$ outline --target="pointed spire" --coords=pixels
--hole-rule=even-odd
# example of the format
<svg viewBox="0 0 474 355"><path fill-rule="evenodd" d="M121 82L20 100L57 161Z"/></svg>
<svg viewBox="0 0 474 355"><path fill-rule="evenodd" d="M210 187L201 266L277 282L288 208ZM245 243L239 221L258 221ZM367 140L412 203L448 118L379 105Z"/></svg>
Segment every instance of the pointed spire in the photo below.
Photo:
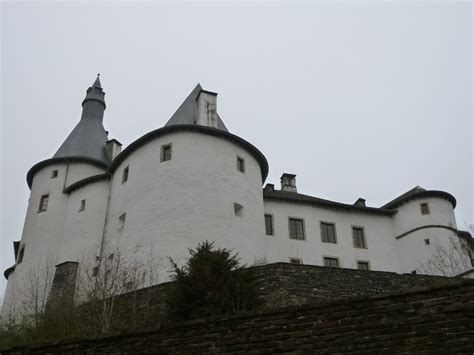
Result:
<svg viewBox="0 0 474 355"><path fill-rule="evenodd" d="M88 158L108 164L109 160L105 153L104 148L106 142L108 138L102 122L105 108L106 108L104 97L105 94L101 86L99 74L92 86L87 89L87 93L82 105L82 114L81 119L74 129L66 139L54 156L55 158L60 157L77 157Z"/></svg>
<svg viewBox="0 0 474 355"><path fill-rule="evenodd" d="M92 86L88 88L86 92L86 96L82 103L83 108L84 107L85 103L90 100L98 101L99 102L103 105L104 110L106 106L104 96L105 96L105 92L103 92L103 89L100 82L100 74L98 74L96 79L92 85Z"/></svg>
<svg viewBox="0 0 474 355"><path fill-rule="evenodd" d="M93 88L96 87L103 89L102 88L100 81L100 72L99 74L98 72L97 77L93 85L92 86Z"/></svg>

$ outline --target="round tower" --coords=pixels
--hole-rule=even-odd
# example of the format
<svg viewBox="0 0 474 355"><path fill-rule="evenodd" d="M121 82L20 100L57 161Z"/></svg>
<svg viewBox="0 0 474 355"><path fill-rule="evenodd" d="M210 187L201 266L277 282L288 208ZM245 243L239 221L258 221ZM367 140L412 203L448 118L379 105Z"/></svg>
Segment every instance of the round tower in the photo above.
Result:
<svg viewBox="0 0 474 355"><path fill-rule="evenodd" d="M132 143L115 159L109 170L112 174L109 217L107 226L106 243L111 250L118 246L129 255L132 251L143 260L153 257L160 269L162 281L168 278L169 257L179 264L188 256L188 248L195 248L197 244L206 240L214 242L216 247L224 247L236 251L243 262L249 264L264 256L264 219L262 184L267 175L268 167L265 157L251 144L239 137L228 132L216 110L216 94L204 90L198 85L164 127L151 132Z"/></svg>
<svg viewBox="0 0 474 355"><path fill-rule="evenodd" d="M402 273L413 272L451 276L457 275L470 266L470 259L464 246L463 240L459 238L459 232L456 225L454 210L456 203L455 198L447 192L434 190L426 190L420 187L416 187L388 204L383 208L396 208L397 212L393 218L394 230Z"/></svg>
<svg viewBox="0 0 474 355"><path fill-rule="evenodd" d="M98 76L92 86L88 88L86 96L82 104L83 110L81 119L52 158L39 162L30 169L27 175L27 182L31 191L21 240L15 243L15 264L5 271L5 276L8 280L3 309L3 314L8 317L12 313L19 315L30 310L32 304L38 302L42 305L45 304L54 272L54 266L65 258L61 255L61 250L64 243L67 212L70 208L70 194L65 192L70 186L84 179L104 172L110 162L104 151L107 135L102 123L105 108L104 93Z"/></svg>

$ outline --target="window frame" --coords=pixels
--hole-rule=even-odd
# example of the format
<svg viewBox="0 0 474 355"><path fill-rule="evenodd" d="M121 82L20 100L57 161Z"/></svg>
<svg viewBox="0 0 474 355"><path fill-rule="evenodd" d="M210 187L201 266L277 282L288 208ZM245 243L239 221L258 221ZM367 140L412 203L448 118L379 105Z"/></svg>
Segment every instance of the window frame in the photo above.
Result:
<svg viewBox="0 0 474 355"><path fill-rule="evenodd" d="M117 230L122 232L125 226L126 220L127 215L125 211L124 213L120 214L118 218L118 225Z"/></svg>
<svg viewBox="0 0 474 355"><path fill-rule="evenodd" d="M420 203L420 209L421 215L430 215L430 210L429 203L427 202L424 202Z"/></svg>
<svg viewBox="0 0 474 355"><path fill-rule="evenodd" d="M82 199L80 202L80 204L78 212L81 212L85 210L86 206L86 199Z"/></svg>
<svg viewBox="0 0 474 355"><path fill-rule="evenodd" d="M366 271L370 271L371 269L370 261L364 260L356 260L356 264L357 270ZM365 264L367 265L367 269L363 269L359 268L360 263L361 264Z"/></svg>
<svg viewBox="0 0 474 355"><path fill-rule="evenodd" d="M48 207L49 201L49 194L44 194L42 195L41 195L38 209L37 213L46 212Z"/></svg>
<svg viewBox="0 0 474 355"><path fill-rule="evenodd" d="M359 249L368 249L366 234L364 226L352 225L351 227L352 235L353 247ZM363 244L365 246L357 246L355 237L354 232L357 228L357 230L362 230Z"/></svg>
<svg viewBox="0 0 474 355"><path fill-rule="evenodd" d="M122 177L121 182L123 184L128 181L129 173L129 165L128 165L123 169L122 173Z"/></svg>
<svg viewBox="0 0 474 355"><path fill-rule="evenodd" d="M341 268L342 266L341 261L340 263L340 258L338 257L333 256L323 255L323 265L324 267L335 268ZM326 265L326 260L336 260L337 266L333 267L335 266L330 265Z"/></svg>
<svg viewBox="0 0 474 355"><path fill-rule="evenodd" d="M324 221L320 220L320 230L321 242L324 243L333 244L337 244L337 239L336 224L333 222ZM334 238L334 242L328 240L328 241L323 240L323 225L332 225L334 234L333 236Z"/></svg>
<svg viewBox="0 0 474 355"><path fill-rule="evenodd" d="M237 171L242 172L240 173L245 173L245 159L238 155L237 156L236 163Z"/></svg>
<svg viewBox="0 0 474 355"><path fill-rule="evenodd" d="M296 240L306 240L305 223L304 218L288 216L288 223L289 239ZM302 228L303 238L300 238L292 237L291 232L291 226L290 222L293 220L297 221L301 221L302 223Z"/></svg>
<svg viewBox="0 0 474 355"><path fill-rule="evenodd" d="M264 213L265 230L265 234L268 236L274 236L274 218L273 214ZM269 235L267 228L267 217L270 217L271 232Z"/></svg>
<svg viewBox="0 0 474 355"><path fill-rule="evenodd" d="M169 144L165 144L161 145L160 154L160 162L172 161L172 143L167 143ZM165 153L169 151L169 158Z"/></svg>
<svg viewBox="0 0 474 355"><path fill-rule="evenodd" d="M23 259L24 259L25 245L24 243L20 245L20 246L16 260L16 264L18 265L18 264L22 263Z"/></svg>

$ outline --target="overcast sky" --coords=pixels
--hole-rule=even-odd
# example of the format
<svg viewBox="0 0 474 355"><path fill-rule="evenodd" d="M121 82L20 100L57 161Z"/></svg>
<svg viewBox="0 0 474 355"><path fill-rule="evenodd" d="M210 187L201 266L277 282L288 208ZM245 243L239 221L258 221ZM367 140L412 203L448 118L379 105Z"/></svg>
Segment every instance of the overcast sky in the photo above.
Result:
<svg viewBox="0 0 474 355"><path fill-rule="evenodd" d="M351 204L359 197L365 197L369 206L380 206L416 185L451 192L457 200L456 216L460 229L473 220L472 4L466 2L374 3L309 3L150 3L75 2L19 3L1 2L1 75L1 271L14 263L12 241L20 240L29 196L25 176L30 166L52 156L79 120L85 91L100 71L107 102L104 124L110 135L126 146L144 134L163 125L199 81L206 90L218 92L218 111L229 130L257 146L269 160L270 172L267 181L278 186L282 172L297 174L298 192ZM1 275L0 297L7 283Z"/></svg>

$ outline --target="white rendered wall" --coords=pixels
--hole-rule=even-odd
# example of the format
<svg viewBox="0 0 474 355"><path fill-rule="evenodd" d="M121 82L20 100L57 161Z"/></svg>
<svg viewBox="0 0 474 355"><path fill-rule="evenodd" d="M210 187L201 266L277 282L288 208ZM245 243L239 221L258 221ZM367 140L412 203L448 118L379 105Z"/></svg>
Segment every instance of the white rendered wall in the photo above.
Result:
<svg viewBox="0 0 474 355"><path fill-rule="evenodd" d="M110 181L108 180L102 180L84 186L79 189L72 192L69 197L66 213L66 221L60 251L58 258L57 263L68 261L82 262L84 260L93 260L100 255L100 246L103 235ZM81 201L85 199L85 209L80 212Z"/></svg>
<svg viewBox="0 0 474 355"><path fill-rule="evenodd" d="M25 245L23 260L9 276L2 313L5 318L13 311L19 314L24 313L31 305L33 298L38 298L38 290L32 290L32 280L39 280L40 287L45 283L50 285L50 280L54 274L54 267L57 263L65 225L65 220L69 196L63 192L64 187L86 177L103 172L103 170L85 163L59 163L45 166L36 173L32 182L30 196L20 246ZM42 195L49 195L47 210L43 212L38 212L40 201ZM46 293L41 291L41 302L44 302L49 288ZM53 170L59 170L56 178L51 178Z"/></svg>
<svg viewBox="0 0 474 355"><path fill-rule="evenodd" d="M385 216L334 210L308 205L270 200L264 200L265 213L273 215L274 225L274 236L266 236L268 243L268 262L289 262L289 257L301 258L304 264L323 265L323 257L338 257L341 267L348 268L357 268L357 261L369 261L371 270L392 271L399 271L400 267L397 257L393 251L396 248L391 217ZM289 217L304 219L305 233L305 240L290 239L288 221ZM322 242L320 228L320 221L335 223L337 243L335 244ZM367 245L367 249L355 248L353 244L352 233L352 226L362 227L364 228Z"/></svg>
<svg viewBox="0 0 474 355"><path fill-rule="evenodd" d="M402 237L397 240L397 253L401 262L402 272L410 272L415 270L420 273L443 274L427 264L435 255L446 252L447 259L452 259L449 267L455 270L454 263L461 263L466 265L466 269L470 264L467 254L464 259L455 249L459 247L459 239L456 233L450 230L442 228L431 227L417 230ZM397 236L419 227L434 225L440 225L453 228L456 228L456 224L453 207L451 203L443 198L428 198L412 200L398 207L398 212L394 217L394 226ZM430 213L426 215L421 214L420 203L428 203ZM428 245L425 240L429 241Z"/></svg>
<svg viewBox="0 0 474 355"><path fill-rule="evenodd" d="M259 164L246 150L224 139L195 132L176 132L156 139L139 148L123 161L113 175L110 205L110 214L107 227L107 245L119 244L121 249L141 255L147 260L150 253L161 263L162 273L161 281L168 278L169 263L166 257L171 257L180 264L188 255L188 248L193 248L205 240L214 241L216 246L237 250L243 262L252 263L265 253L265 244L263 218L262 178ZM170 161L160 162L160 146L172 143L172 157ZM245 174L237 170L237 155L245 159ZM126 221L124 229L119 231L118 224L119 216L126 212ZM234 212L234 201L243 206L242 215L237 217ZM129 165L128 181L122 184L123 169Z"/></svg>

